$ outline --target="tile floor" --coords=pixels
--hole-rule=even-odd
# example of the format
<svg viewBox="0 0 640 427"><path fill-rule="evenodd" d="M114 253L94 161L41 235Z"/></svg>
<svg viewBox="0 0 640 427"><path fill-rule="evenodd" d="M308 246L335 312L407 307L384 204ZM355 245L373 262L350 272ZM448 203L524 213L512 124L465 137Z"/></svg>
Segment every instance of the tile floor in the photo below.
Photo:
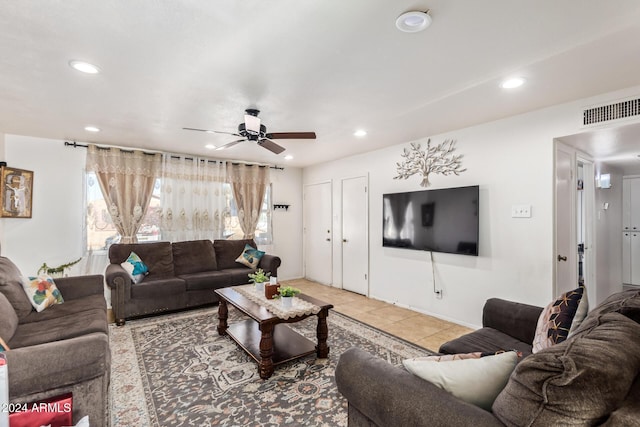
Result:
<svg viewBox="0 0 640 427"><path fill-rule="evenodd" d="M441 344L472 331L472 329L387 303L344 290L323 285L304 279L282 281L287 285L297 287L303 292L334 305L334 310L433 351L437 351Z"/></svg>

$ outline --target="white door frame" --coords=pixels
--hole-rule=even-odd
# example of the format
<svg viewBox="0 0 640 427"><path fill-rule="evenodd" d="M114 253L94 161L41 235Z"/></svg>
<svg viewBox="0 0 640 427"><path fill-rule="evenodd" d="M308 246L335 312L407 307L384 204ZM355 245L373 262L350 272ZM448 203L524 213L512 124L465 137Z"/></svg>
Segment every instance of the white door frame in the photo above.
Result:
<svg viewBox="0 0 640 427"><path fill-rule="evenodd" d="M577 175L576 170L579 162L583 164L584 177L585 215L585 247L584 268L588 275L585 279L589 299L596 302L597 286L595 271L596 263L595 257L596 249L594 216L595 212L595 177L593 160L587 155L565 144L558 140L554 140L554 149L553 202L554 210L553 225L554 229L553 272L553 298L557 297L562 291L557 281L558 275L558 260L560 255L567 257L567 265L575 267L575 287L577 287L577 268L578 262L577 239ZM557 200L557 153L560 150L571 155L571 173L570 188L575 189L570 194L570 211L569 215L571 242L569 252L561 255L558 250L559 243L558 222L559 208Z"/></svg>
<svg viewBox="0 0 640 427"><path fill-rule="evenodd" d="M560 262L563 262L562 266L577 266L576 209L576 162L575 149L564 144L558 140L554 140L554 152L553 195L553 233L554 237L553 242L553 281L552 298L554 298L564 291L558 281L558 276L561 272L560 268ZM563 250L559 249L567 242L560 241L561 237L558 229L563 221L559 221L559 216L567 213L560 210L558 190L558 152L563 152L569 156L570 173L569 184L569 188L574 190L569 191L569 199L568 203L569 209L567 220L569 224L569 239L570 243L567 249ZM577 285L577 269L570 269L569 278ZM561 261L560 257L566 257L566 260Z"/></svg>

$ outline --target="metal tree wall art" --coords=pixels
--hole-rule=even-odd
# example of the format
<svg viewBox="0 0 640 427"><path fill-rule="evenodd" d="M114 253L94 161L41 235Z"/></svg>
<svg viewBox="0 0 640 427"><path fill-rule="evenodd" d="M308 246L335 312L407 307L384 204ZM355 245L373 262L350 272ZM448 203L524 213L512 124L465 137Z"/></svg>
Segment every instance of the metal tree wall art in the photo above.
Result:
<svg viewBox="0 0 640 427"><path fill-rule="evenodd" d="M445 175L453 174L457 175L467 170L462 168L461 160L464 155L454 155L455 147L455 140L447 140L435 146L431 145L430 138L427 142L426 150L421 150L421 145L417 143L411 143L411 148L406 148L401 156L405 159L401 162L397 163L397 176L393 179L407 179L412 175L420 173L423 178L420 184L423 187L428 187L430 183L428 178L430 173L439 173Z"/></svg>

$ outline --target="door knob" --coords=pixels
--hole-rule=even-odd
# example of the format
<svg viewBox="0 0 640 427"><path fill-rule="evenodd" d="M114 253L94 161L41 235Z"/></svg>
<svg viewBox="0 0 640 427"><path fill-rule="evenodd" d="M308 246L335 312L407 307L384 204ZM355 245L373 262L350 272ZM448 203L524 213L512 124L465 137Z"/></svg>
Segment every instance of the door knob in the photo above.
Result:
<svg viewBox="0 0 640 427"><path fill-rule="evenodd" d="M347 239L343 239L343 242L346 243L347 241Z"/></svg>
<svg viewBox="0 0 640 427"><path fill-rule="evenodd" d="M331 239L329 238L327 238L326 241L331 241Z"/></svg>
<svg viewBox="0 0 640 427"><path fill-rule="evenodd" d="M567 261L567 257L566 256L558 255L557 259L559 260L557 261Z"/></svg>

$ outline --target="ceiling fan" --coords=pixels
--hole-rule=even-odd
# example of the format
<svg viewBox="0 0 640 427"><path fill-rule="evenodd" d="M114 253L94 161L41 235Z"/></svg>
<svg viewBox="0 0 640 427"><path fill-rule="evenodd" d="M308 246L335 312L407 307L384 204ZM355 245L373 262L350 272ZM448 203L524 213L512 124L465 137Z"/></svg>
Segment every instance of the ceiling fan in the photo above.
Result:
<svg viewBox="0 0 640 427"><path fill-rule="evenodd" d="M221 131L183 127L183 130L200 131L200 132L226 134L233 135L241 138L216 148L216 150L226 149L244 141L255 141L260 146L267 149L276 154L282 153L286 149L273 141L275 139L316 139L316 132L292 132L266 133L266 126L262 124L258 115L260 111L256 109L245 109L244 123L239 123L237 133Z"/></svg>

